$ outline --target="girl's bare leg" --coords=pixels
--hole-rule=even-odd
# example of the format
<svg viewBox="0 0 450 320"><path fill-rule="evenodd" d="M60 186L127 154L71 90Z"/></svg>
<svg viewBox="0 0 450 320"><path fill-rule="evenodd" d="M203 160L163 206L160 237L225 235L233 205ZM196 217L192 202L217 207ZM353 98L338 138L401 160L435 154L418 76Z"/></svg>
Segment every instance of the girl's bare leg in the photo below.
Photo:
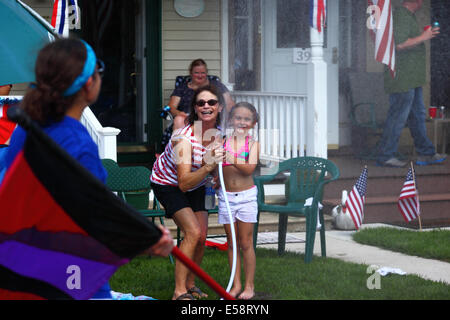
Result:
<svg viewBox="0 0 450 320"><path fill-rule="evenodd" d="M241 277L240 279L241 273L241 265L239 247L239 242L237 232L237 224L235 223L234 225L236 233L237 249L236 266L236 270L232 288L229 293L231 296L236 297L240 294L242 288L241 285ZM224 224L224 228L227 236L228 248L228 258L230 269L232 268L233 254L233 243L231 229L231 224Z"/></svg>
<svg viewBox="0 0 450 320"><path fill-rule="evenodd" d="M239 239L239 244L242 252L245 277L245 282L244 291L236 298L245 300L253 298L255 294L254 287L254 280L256 264L256 258L253 243L253 235L254 223L248 223L237 220L238 221L237 226L238 233Z"/></svg>

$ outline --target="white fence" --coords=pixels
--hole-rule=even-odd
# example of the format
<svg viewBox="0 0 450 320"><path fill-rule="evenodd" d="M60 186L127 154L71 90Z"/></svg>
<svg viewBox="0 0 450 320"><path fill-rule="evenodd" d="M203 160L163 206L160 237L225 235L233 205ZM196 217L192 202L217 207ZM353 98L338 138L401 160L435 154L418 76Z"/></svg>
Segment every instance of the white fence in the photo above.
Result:
<svg viewBox="0 0 450 320"><path fill-rule="evenodd" d="M306 132L306 113L307 97L302 95L274 93L254 92L240 92L231 92L233 99L236 103L245 101L254 105L258 112L260 119L256 135L261 145L260 157L262 160L275 161L280 161L291 158L305 156Z"/></svg>
<svg viewBox="0 0 450 320"><path fill-rule="evenodd" d="M90 135L98 147L100 159L107 158L117 161L117 136L120 132L120 130L116 128L108 127L103 127L97 119L89 107L86 107L81 117L80 121L87 129ZM22 100L23 96L0 96L0 99Z"/></svg>

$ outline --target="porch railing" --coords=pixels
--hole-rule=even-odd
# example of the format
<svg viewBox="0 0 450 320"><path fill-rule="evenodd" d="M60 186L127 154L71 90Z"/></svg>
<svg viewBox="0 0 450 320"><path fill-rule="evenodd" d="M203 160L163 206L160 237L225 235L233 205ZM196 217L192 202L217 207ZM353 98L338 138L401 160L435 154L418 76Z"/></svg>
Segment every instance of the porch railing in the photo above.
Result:
<svg viewBox="0 0 450 320"><path fill-rule="evenodd" d="M245 101L254 105L258 112L260 118L258 127L254 132L261 146L260 159L270 161L280 161L291 158L305 156L306 128L306 111L307 99L305 95L275 93L255 92L250 91L244 92L234 91L231 94L235 103Z"/></svg>
<svg viewBox="0 0 450 320"><path fill-rule="evenodd" d="M89 107L86 107L84 111L80 120L80 121L87 129L90 135L98 147L99 153L100 158L109 158L117 161L117 136L120 132L120 130L116 128L108 127L103 127ZM18 101L22 100L23 96L0 96L0 102L3 102L3 100Z"/></svg>
<svg viewBox="0 0 450 320"><path fill-rule="evenodd" d="M94 141L97 145L99 150L99 155L101 159L108 158L117 161L117 136L120 132L120 130L116 128L110 127L103 127L98 120L90 108L86 107L81 117L80 121L87 129L90 135Z"/></svg>

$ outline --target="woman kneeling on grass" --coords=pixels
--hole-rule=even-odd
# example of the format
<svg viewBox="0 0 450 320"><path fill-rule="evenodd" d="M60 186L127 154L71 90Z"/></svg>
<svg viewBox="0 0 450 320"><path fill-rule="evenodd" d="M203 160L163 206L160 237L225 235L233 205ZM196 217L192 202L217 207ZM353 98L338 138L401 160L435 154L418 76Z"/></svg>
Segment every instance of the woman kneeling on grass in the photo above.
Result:
<svg viewBox="0 0 450 320"><path fill-rule="evenodd" d="M196 90L193 97L187 126L175 131L165 150L154 164L151 179L153 189L156 197L165 208L166 217L172 218L185 237L180 246L180 250L198 265L200 265L203 257L208 225L208 213L205 207L205 186L208 175L216 169L217 165L223 158L223 151L221 143L215 142L215 138L219 132L217 128L220 122L220 112L223 105L223 97L215 86L209 85ZM193 300L194 296L198 298L207 297L195 284L195 275L186 268L182 263L177 260L175 268L175 287L173 299L180 300ZM206 161L206 156L211 154L215 155Z"/></svg>

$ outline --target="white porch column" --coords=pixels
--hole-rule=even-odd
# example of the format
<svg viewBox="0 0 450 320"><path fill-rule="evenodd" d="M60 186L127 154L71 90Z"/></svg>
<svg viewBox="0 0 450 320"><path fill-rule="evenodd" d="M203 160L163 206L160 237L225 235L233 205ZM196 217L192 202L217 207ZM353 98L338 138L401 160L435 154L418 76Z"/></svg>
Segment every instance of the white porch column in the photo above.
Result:
<svg viewBox="0 0 450 320"><path fill-rule="evenodd" d="M323 28L320 34L316 28L310 28L311 50L311 59L307 69L308 82L307 93L306 127L307 131L306 151L306 155L316 157L327 158L327 112L328 108L327 85L327 65L324 60L323 39Z"/></svg>

